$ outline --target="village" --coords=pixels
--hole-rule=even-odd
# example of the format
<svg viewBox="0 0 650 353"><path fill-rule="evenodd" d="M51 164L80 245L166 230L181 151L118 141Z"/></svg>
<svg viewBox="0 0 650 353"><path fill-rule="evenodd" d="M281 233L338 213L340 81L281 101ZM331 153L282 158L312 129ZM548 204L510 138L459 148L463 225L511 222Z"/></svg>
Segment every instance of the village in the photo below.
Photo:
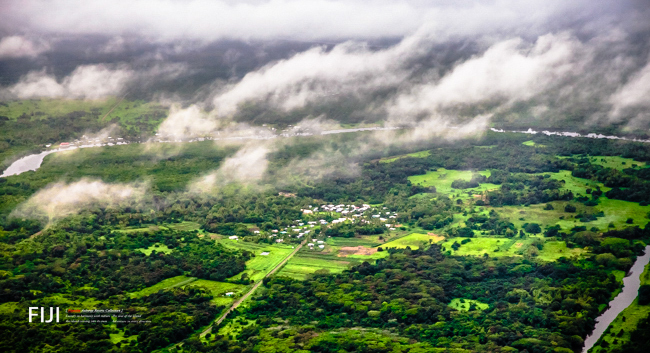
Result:
<svg viewBox="0 0 650 353"><path fill-rule="evenodd" d="M310 205L306 208L300 210L303 215L302 219L294 220L293 225L286 227L278 227L266 231L256 228L251 231L256 237L265 238L270 242L279 243L300 243L307 239L306 245L310 250L325 249L325 238L332 238L324 234L326 228L338 224L362 225L367 224L383 224L386 228L386 232L396 230L396 223L397 213L389 211L384 207L380 210L367 204L359 206L351 204L325 204L317 206ZM235 241L240 240L239 236L233 235L228 238Z"/></svg>

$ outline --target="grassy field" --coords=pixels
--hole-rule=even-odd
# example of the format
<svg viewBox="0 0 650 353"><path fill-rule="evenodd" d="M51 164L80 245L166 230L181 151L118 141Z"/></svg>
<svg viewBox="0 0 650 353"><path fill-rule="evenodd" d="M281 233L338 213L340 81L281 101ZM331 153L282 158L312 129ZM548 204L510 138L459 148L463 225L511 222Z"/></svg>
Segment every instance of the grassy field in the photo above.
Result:
<svg viewBox="0 0 650 353"><path fill-rule="evenodd" d="M176 223L166 224L167 227L174 230L183 231L189 231L200 230L201 226L200 224L196 222L184 221L180 223Z"/></svg>
<svg viewBox="0 0 650 353"><path fill-rule="evenodd" d="M175 287L184 285L192 282L196 280L196 277L179 276L166 279L154 285L141 290L136 292L129 293L129 296L136 298L150 295L159 291L162 290Z"/></svg>
<svg viewBox="0 0 650 353"><path fill-rule="evenodd" d="M574 249L567 248L565 241L545 241L543 249L539 253L538 258L545 261L555 261L560 258L563 257L571 258L575 256L580 256L586 253L585 249L579 248L572 248Z"/></svg>
<svg viewBox="0 0 650 353"><path fill-rule="evenodd" d="M437 192L443 194L454 194L463 195L469 192L478 193L482 192L486 190L498 189L500 186L495 184L487 183L480 184L480 187L465 189L454 189L450 186L454 180L463 179L461 180L469 181L474 173L478 173L487 177L491 176L489 171L477 171L479 172L468 171L448 170L440 167L438 170L429 172L423 175L414 175L407 178L413 183L427 187L434 186Z"/></svg>
<svg viewBox="0 0 650 353"><path fill-rule="evenodd" d="M481 311L488 309L489 305L481 302L477 300L457 298L454 298L448 306L456 310L461 311L469 311L470 305L473 304L476 306L476 310Z"/></svg>
<svg viewBox="0 0 650 353"><path fill-rule="evenodd" d="M224 293L231 292L235 292L234 296L236 296L244 294L248 287L244 285L231 283L200 279L198 279L183 286L185 287L198 286L203 287L210 291L215 298L211 301L218 305L228 305L234 301L234 297L226 297Z"/></svg>
<svg viewBox="0 0 650 353"><path fill-rule="evenodd" d="M248 274L249 278L255 281L263 279L267 273L277 266L282 260L294 250L291 246L285 245L277 245L262 244L240 241L236 241L228 239L218 239L219 242L228 247L237 249L250 251L254 253L255 257L246 262L246 269L244 272ZM241 273L233 277L230 279L237 279L241 277ZM269 255L264 256L260 255L263 252L269 252Z"/></svg>
<svg viewBox="0 0 650 353"><path fill-rule="evenodd" d="M593 227L597 228L601 231L605 231L609 229L609 224L613 222L615 229L621 229L626 227L638 225L642 227L649 222L648 215L650 211L650 206L641 206L637 203L609 199L602 196L599 200L599 205L592 207L588 207L578 202L555 201L549 203L554 206L554 210L544 210L545 204L530 205L529 207L513 206L507 206L494 208L502 217L507 218L519 229L524 223L538 223L544 228L548 226L559 225L566 231L576 226L586 226L588 230ZM574 217L582 212L595 214L600 211L604 211L604 217L598 217L595 221L583 222ZM573 213L564 212L564 207L569 203L577 207L577 212ZM625 223L628 218L633 218L633 224Z"/></svg>
<svg viewBox="0 0 650 353"><path fill-rule="evenodd" d="M416 249L420 248L423 244L427 245L429 242L436 243L445 239L441 236L434 236L426 234L418 233L414 233L383 244L380 246L385 249L390 248L405 248L408 246L412 249Z"/></svg>
<svg viewBox="0 0 650 353"><path fill-rule="evenodd" d="M117 232L129 234L131 233L146 232L154 232L160 230L164 230L168 229L167 227L158 225L151 225L147 226L139 227L120 229L116 229L112 232Z"/></svg>
<svg viewBox="0 0 650 353"><path fill-rule="evenodd" d="M135 251L139 251L143 252L146 256L150 256L151 254L154 250L158 253L162 253L169 254L173 252L173 249L169 249L166 245L162 244L155 244L147 248L143 248L135 249Z"/></svg>
<svg viewBox="0 0 650 353"><path fill-rule="evenodd" d="M511 239L507 238L471 238L471 241L465 244L462 244L458 250L453 250L452 246L455 241L459 243L468 238L451 238L442 243L443 251L450 251L451 255L464 256L482 256L487 253L490 256L514 256L515 254L509 251L511 245Z"/></svg>
<svg viewBox="0 0 650 353"><path fill-rule="evenodd" d="M427 151L423 151L396 156L391 157L383 158L378 161L381 163L390 163L402 158L410 157L417 158L422 158L426 157L430 155L430 151L426 150Z"/></svg>
<svg viewBox="0 0 650 353"><path fill-rule="evenodd" d="M339 257L334 254L315 251L303 248L287 262L283 268L279 271L278 275L304 280L308 274L311 274L319 270L326 270L332 273L339 273L348 268L351 263L361 262L357 260L353 260L343 257Z"/></svg>
<svg viewBox="0 0 650 353"><path fill-rule="evenodd" d="M586 195L586 189L599 187L604 192L611 190L611 188L606 187L601 183L599 182L581 178L578 178L571 175L571 171L563 170L557 173L542 173L547 174L552 178L557 180L564 181L563 189L567 189L571 191L576 195Z"/></svg>
<svg viewBox="0 0 650 353"><path fill-rule="evenodd" d="M352 247L359 246L374 247L383 244L383 241L379 240L377 235L373 236L359 236L351 238L334 237L328 238L325 240L327 244L336 247Z"/></svg>
<svg viewBox="0 0 650 353"><path fill-rule="evenodd" d="M598 353L611 352L614 348L622 346L620 345L629 340L631 332L635 330L637 325L640 320L649 316L650 314L650 305L639 305L636 298L633 303L617 316L615 320L612 322L599 341L588 353ZM650 284L650 264L645 266L644 271L641 276L641 284L644 285ZM601 341L606 341L609 346L605 349L601 346ZM623 330L623 334L619 336L620 330Z"/></svg>
<svg viewBox="0 0 650 353"><path fill-rule="evenodd" d="M522 145L533 147L546 147L546 145L536 143L532 140L527 141L523 142L522 141Z"/></svg>
<svg viewBox="0 0 650 353"><path fill-rule="evenodd" d="M645 167L647 163L643 162L636 161L630 158L625 158L617 156L594 156L589 158L590 163L600 165L609 168L621 170L634 167L635 164L638 167Z"/></svg>
<svg viewBox="0 0 650 353"><path fill-rule="evenodd" d="M562 257L570 258L575 256L579 256L587 252L583 249L577 248L571 249L567 248L565 241L547 241L541 237L530 236L522 239L518 237L510 238L471 238L471 241L465 244L460 243L467 238L450 238L442 244L443 251L450 251L452 255L463 256L482 256L486 254L492 257L517 256L530 255L544 261L555 261ZM541 250L537 248L534 244L540 241L544 242ZM453 250L452 245L456 242L461 245L457 250Z"/></svg>

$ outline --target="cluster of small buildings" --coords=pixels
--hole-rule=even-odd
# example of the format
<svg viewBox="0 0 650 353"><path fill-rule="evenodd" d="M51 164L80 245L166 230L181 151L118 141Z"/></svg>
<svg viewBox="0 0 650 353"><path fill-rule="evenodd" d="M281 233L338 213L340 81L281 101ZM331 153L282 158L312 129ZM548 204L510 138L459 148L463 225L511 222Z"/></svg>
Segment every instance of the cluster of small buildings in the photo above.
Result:
<svg viewBox="0 0 650 353"><path fill-rule="evenodd" d="M391 230L395 230L394 226L394 222L386 223L388 221L397 217L397 213L388 211L386 207L380 210L369 205L365 204L358 206L351 204L341 204L337 205L329 204L316 206L310 205L306 208L300 210L303 214L314 220L309 221L301 219L294 220L292 225L271 230L267 233L259 230L254 230L254 234L259 235L263 235L268 234L268 238L273 240L276 243L282 243L290 238L301 240L307 237L312 237L311 241L306 245L311 249L317 247L321 249L325 248L325 243L321 240L317 240L314 234L314 228L320 226L325 226L329 224L335 224L348 221L352 223L371 223L373 218L383 222L385 226ZM341 217L331 220L332 213L338 213ZM317 217L325 214L329 215L330 222L323 217ZM229 239L238 240L238 236L230 236Z"/></svg>
<svg viewBox="0 0 650 353"><path fill-rule="evenodd" d="M54 146L60 149L64 149L82 147L109 146L120 145L124 145L129 143L129 142L120 137L113 137L109 136L105 137L94 137L83 135L81 139L77 139L70 142L62 142ZM44 146L48 148L53 145L48 144Z"/></svg>

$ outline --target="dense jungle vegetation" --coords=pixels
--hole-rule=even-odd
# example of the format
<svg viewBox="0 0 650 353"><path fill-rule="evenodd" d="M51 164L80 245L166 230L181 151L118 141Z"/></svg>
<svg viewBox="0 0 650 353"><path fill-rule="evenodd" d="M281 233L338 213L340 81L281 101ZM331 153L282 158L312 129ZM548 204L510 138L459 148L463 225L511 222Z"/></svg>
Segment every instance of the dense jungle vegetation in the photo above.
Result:
<svg viewBox="0 0 650 353"><path fill-rule="evenodd" d="M139 144L76 151L68 156L48 156L40 170L0 179L0 337L0 350L10 352L149 352L154 350L184 352L531 352L579 352L599 315L622 286L621 278L650 241L647 206L650 184L650 146L620 141L534 136L538 148L521 144L532 137L489 132L480 139L451 144L444 141L427 146L428 155L404 156L421 148L382 150L361 160L358 174L335 172L315 180L296 174L294 182L278 182L283 167L306 160L320 149L354 145L355 136L308 137L287 145L269 156L269 171L258 187L230 185L214 195L186 193L190 179L215 169L236 152L236 147L215 147L206 142L164 147L175 153L148 155ZM365 257L359 255L338 273L319 270L299 279L281 275L249 277L264 258L246 246L272 246L270 231L322 219L330 223L317 225L310 237L326 242L325 254L335 241L383 249ZM147 175L150 189L138 205L91 205L77 214L58 219L14 217L16 208L51 182L74 181L90 176L108 182L135 182ZM142 315L147 324L28 324L27 307L118 308ZM322 204L370 204L381 212L395 214L393 231L379 223L331 222L342 215L336 212L302 213ZM204 335L200 333L232 303L209 285L250 289L261 281L258 291L223 322ZM647 340L648 318L640 320L629 340L611 349L641 350ZM430 240L414 246L383 246L386 241L431 232ZM161 282L183 277L206 285L177 285L146 292ZM285 247L296 246L303 240L285 236ZM452 171L470 171L468 178L455 177ZM197 224L193 229L182 229L188 223ZM333 256L329 262L349 259ZM385 156L399 156L386 163ZM226 242L231 235L240 240Z"/></svg>

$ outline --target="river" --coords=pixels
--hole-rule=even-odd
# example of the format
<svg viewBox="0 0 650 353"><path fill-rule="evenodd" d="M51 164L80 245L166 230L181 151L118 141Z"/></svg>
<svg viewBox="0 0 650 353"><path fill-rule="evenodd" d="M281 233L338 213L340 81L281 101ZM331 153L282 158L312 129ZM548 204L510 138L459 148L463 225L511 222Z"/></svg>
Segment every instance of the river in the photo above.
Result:
<svg viewBox="0 0 650 353"><path fill-rule="evenodd" d="M50 154L62 151L67 151L79 148L84 148L108 146L113 146L113 142L106 144L94 144L44 151L40 153L26 156L15 161L4 171L0 177L6 177L20 174L29 171L35 171L40 167L45 157ZM309 136L314 135L314 133L302 133L300 134L285 134L266 136L240 136L242 137L208 138L211 140L241 140L264 139L280 137ZM400 128L394 127L371 127L367 128L357 128L330 130L319 132L323 135L346 133L366 131L377 131L394 130ZM168 140L170 141L153 141L156 143L172 143L181 141ZM203 141L205 139L199 139L195 138L185 142ZM129 142L119 142L115 145L120 145L129 144Z"/></svg>
<svg viewBox="0 0 650 353"><path fill-rule="evenodd" d="M645 265L649 264L650 258L650 244L645 249L645 254L637 259L630 271L628 276L623 279L624 285L622 292L617 295L609 304L609 308L596 319L596 325L591 335L586 338L584 347L582 352L585 353L589 351L602 335L609 326L619 314L631 304L637 296L640 285L640 277L644 270Z"/></svg>

